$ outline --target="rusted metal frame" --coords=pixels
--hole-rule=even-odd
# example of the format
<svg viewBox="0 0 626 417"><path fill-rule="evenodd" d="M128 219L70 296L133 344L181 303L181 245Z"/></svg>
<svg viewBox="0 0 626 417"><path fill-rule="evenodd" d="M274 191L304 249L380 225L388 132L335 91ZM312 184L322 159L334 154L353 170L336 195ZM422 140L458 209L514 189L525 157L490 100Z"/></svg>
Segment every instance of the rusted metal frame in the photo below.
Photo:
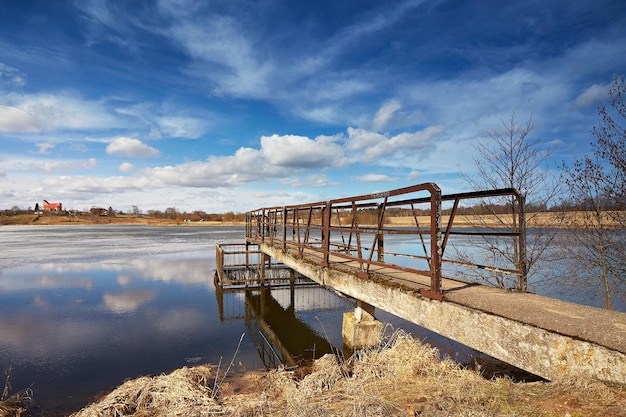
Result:
<svg viewBox="0 0 626 417"><path fill-rule="evenodd" d="M455 201L446 230L446 235L444 239L443 250L450 235L500 236L513 238L515 249L515 257L514 262L517 270L448 260L446 262L498 272L513 273L518 275L517 289L521 291L527 291L527 275L526 242L525 205L523 196L516 188L505 188L501 189L454 194L443 196L444 201L454 200ZM479 232L465 231L452 231L453 220L457 209L459 200L466 199L492 197L509 196L513 197L515 201L512 205L513 211L513 231L509 232L493 231L495 232L483 231Z"/></svg>
<svg viewBox="0 0 626 417"><path fill-rule="evenodd" d="M384 214L385 209L388 198L388 196L385 196L383 202L381 206L379 206L378 212L377 225L376 234L376 238L373 239L372 244L370 251L366 269L365 270L366 278L369 271L369 267L372 263L372 261L374 250L378 242L378 237L381 232L382 226L383 226Z"/></svg>
<svg viewBox="0 0 626 417"><path fill-rule="evenodd" d="M282 252L286 254L286 250L287 230L287 211L286 207L283 206L282 213Z"/></svg>
<svg viewBox="0 0 626 417"><path fill-rule="evenodd" d="M223 278L223 265L224 261L223 256L224 256L223 249L219 246L221 245L216 245L216 270L220 284L222 282Z"/></svg>
<svg viewBox="0 0 626 417"><path fill-rule="evenodd" d="M520 235L520 231L515 232L495 231L492 232L488 231L468 231L460 230L458 231L453 231L450 233L451 235L478 236L495 236L512 237L516 237Z"/></svg>
<svg viewBox="0 0 626 417"><path fill-rule="evenodd" d="M500 189L488 190L441 195L441 201L452 201L458 198L463 199L481 198L503 196L520 193L515 188L504 188ZM430 201L430 196L410 199L395 201L395 205L408 205L412 203L418 204L429 203ZM434 183L425 183L429 185Z"/></svg>
<svg viewBox="0 0 626 417"><path fill-rule="evenodd" d="M429 298L438 300L442 300L441 281L441 270L442 258L441 247L442 243L441 236L441 211L442 197L440 188L435 183L426 183L431 195L430 205L431 221L430 229L431 233L431 257L430 261L431 283L431 290L421 291L421 294Z"/></svg>
<svg viewBox="0 0 626 417"><path fill-rule="evenodd" d="M345 240L343 230L343 228L341 224L341 219L340 210L338 206L336 209L337 218L337 222L338 226L341 230L340 234L343 245L345 246Z"/></svg>
<svg viewBox="0 0 626 417"><path fill-rule="evenodd" d="M444 260L444 262L452 264L470 267L470 268L481 269L494 272L500 272L510 274L514 274L518 275L519 271L516 269L504 268L487 265L483 265L474 263L455 260Z"/></svg>
<svg viewBox="0 0 626 417"><path fill-rule="evenodd" d="M302 253L301 246L302 243L301 238L300 216L300 209L298 208L294 208L293 213L294 211L294 220L297 239L296 244L297 242L297 253L299 258L301 259L303 255Z"/></svg>
<svg viewBox="0 0 626 417"><path fill-rule="evenodd" d="M415 273L426 276L430 277L431 273L430 270L421 270L407 267L403 267L398 265L375 261L373 259L370 263L371 265L378 266L390 269L404 272ZM333 256L340 258L346 259L352 261L359 261L359 259L353 256L344 253L334 252ZM316 252L320 252L318 249ZM316 249L310 248L314 250Z"/></svg>
<svg viewBox="0 0 626 417"><path fill-rule="evenodd" d="M322 211L322 241L323 257L321 263L322 267L329 267L330 247L330 222L331 218L332 202L327 202Z"/></svg>
<svg viewBox="0 0 626 417"><path fill-rule="evenodd" d="M370 194L351 197L336 199L330 201L333 205L345 203L349 203L353 201L374 200L382 198L386 196L391 197L406 194L422 191L430 191L434 185L438 189L437 185L433 183L424 183L392 190L383 192ZM423 202L427 202L430 200L428 198Z"/></svg>
<svg viewBox="0 0 626 417"><path fill-rule="evenodd" d="M364 271L363 266L363 262L362 249L360 235L360 230L358 222L358 212L356 208L356 202L352 200L352 221L351 236L354 231L356 241L357 249L357 259L359 263L359 271L357 272L357 276L362 277L367 277L367 272Z"/></svg>
<svg viewBox="0 0 626 417"><path fill-rule="evenodd" d="M520 234L518 238L518 246L519 244L518 254L519 258L517 267L519 271L518 280L518 289L521 291L527 291L527 276L528 270L526 248L526 231L525 208L525 198L521 193L517 192L516 194L518 202L519 208L518 210L519 220L518 224L520 229Z"/></svg>
<svg viewBox="0 0 626 417"><path fill-rule="evenodd" d="M264 242L265 240L265 235L267 227L267 225L266 210L264 209L262 210L261 225L261 235L260 233L261 241Z"/></svg>
<svg viewBox="0 0 626 417"><path fill-rule="evenodd" d="M422 245L423 251L425 255L425 257L429 265L430 265L430 256L426 247L425 241L423 237L423 233L419 233L419 235ZM415 211L415 208L414 203L411 203L411 211L415 220L416 228L419 232L420 228L418 217ZM430 235L430 230L428 232Z"/></svg>
<svg viewBox="0 0 626 417"><path fill-rule="evenodd" d="M456 212L458 208L458 205L460 201L460 197L458 197L454 199L453 209L452 207L451 213L446 227L446 230L442 245L442 257L443 257L447 243L449 237L452 230L452 224L456 215Z"/></svg>

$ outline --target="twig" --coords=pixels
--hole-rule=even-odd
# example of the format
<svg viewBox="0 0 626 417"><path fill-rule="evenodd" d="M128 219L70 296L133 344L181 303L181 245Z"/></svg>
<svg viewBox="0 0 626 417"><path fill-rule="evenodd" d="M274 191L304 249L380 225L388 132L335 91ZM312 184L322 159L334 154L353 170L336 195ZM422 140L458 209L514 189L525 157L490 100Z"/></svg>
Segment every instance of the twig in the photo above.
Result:
<svg viewBox="0 0 626 417"><path fill-rule="evenodd" d="M242 333L238 344L235 352L228 367L225 372L219 384L217 384L217 372L216 374L214 388L211 398L215 398L216 395L220 385L223 383L231 368L234 364L234 362L235 358L238 353L241 344L246 333ZM221 365L221 361L220 359L220 363Z"/></svg>
<svg viewBox="0 0 626 417"><path fill-rule="evenodd" d="M12 365L10 365L9 368L5 372L7 376L6 375L6 380L3 392L1 398L0 396L0 401L3 401L8 398L8 394L11 386L10 385L10 378L12 370Z"/></svg>

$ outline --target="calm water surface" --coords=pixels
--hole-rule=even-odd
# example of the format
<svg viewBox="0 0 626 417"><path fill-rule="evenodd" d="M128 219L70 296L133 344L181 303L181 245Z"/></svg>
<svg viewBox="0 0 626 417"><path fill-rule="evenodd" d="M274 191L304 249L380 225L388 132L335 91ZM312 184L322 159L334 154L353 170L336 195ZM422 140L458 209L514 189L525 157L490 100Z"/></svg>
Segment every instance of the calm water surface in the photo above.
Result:
<svg viewBox="0 0 626 417"><path fill-rule="evenodd" d="M296 358L318 356L333 348L342 349L341 324L343 313L354 308L354 303L320 287L272 290L270 294L257 292L216 293L213 283L216 242L243 242L245 229L238 227L55 226L54 226L0 227L0 368L3 372L11 366L13 392L31 386L39 412L49 416L79 409L98 395L110 391L126 379L169 372L177 368L203 363L228 365L245 333L235 360L249 370L286 362L285 352L291 352ZM377 318L411 332L420 339L427 339L451 355L472 355L473 351L380 311Z"/></svg>

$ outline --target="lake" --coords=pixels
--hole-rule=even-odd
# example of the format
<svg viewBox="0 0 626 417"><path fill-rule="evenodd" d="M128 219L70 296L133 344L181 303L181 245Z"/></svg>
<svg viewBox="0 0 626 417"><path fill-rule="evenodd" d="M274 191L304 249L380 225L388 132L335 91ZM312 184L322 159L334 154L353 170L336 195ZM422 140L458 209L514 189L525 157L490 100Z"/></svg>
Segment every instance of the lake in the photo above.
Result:
<svg viewBox="0 0 626 417"><path fill-rule="evenodd" d="M237 353L234 362L237 368L258 369L286 361L280 349L294 353L295 359L316 357L330 349L342 350L341 326L343 313L354 309L354 303L320 287L272 290L270 294L258 292L216 292L213 282L216 243L244 242L244 227L65 226L0 226L0 368L3 372L12 366L11 383L14 392L31 386L38 407L36 414L63 415L82 408L97 396L110 391L127 379L170 372L177 368L203 363L221 364L223 371ZM443 353L464 362L481 355L475 351L378 310L377 318L441 349Z"/></svg>

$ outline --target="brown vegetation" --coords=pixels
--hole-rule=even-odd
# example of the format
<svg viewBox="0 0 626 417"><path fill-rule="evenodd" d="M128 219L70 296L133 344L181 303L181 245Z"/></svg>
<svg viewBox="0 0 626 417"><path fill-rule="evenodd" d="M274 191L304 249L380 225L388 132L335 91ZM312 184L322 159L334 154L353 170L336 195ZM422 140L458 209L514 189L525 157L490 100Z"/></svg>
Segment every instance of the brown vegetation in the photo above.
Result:
<svg viewBox="0 0 626 417"><path fill-rule="evenodd" d="M514 416L626 416L626 387L606 385L596 381L583 380L552 382L517 383L505 378L486 380L475 370L464 369L450 360L440 360L438 351L413 339L406 334L396 332L388 343L378 349L359 353L345 362L328 355L319 360L309 369L280 370L242 373L216 383L216 367L205 365L177 370L170 374L127 381L110 394L73 415L74 417L109 416L196 416L217 415L240 416Z"/></svg>
<svg viewBox="0 0 626 417"><path fill-rule="evenodd" d="M243 225L243 223L235 220L231 221L213 220L215 221L193 221L187 222L183 219L159 218L155 217L129 214L125 214L113 216L85 215L53 214L39 215L41 214L19 214L10 216L4 215L0 215L0 225L64 225L99 224L134 224L155 226L184 225L219 226L224 225Z"/></svg>

